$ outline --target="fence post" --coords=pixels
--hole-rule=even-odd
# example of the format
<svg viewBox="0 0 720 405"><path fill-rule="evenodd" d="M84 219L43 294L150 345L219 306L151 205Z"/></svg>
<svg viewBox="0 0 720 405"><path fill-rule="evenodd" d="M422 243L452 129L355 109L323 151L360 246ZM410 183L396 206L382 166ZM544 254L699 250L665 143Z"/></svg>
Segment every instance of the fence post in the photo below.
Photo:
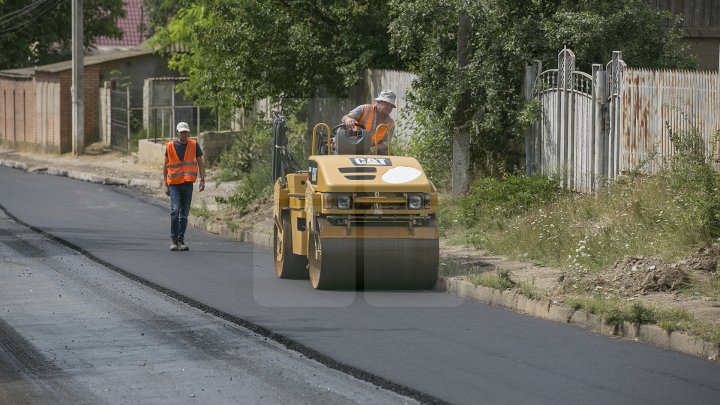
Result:
<svg viewBox="0 0 720 405"><path fill-rule="evenodd" d="M126 106L127 110L126 109L127 115L127 154L130 154L131 132L131 120L130 99L130 86L126 87L126 98L127 102Z"/></svg>
<svg viewBox="0 0 720 405"><path fill-rule="evenodd" d="M594 165L593 169L592 184L591 188L594 190L603 186L606 170L604 164L606 160L606 141L607 133L606 129L607 109L607 73L603 68L603 64L592 64L593 86L593 96L594 102L593 107L594 111L593 124L594 137L593 148Z"/></svg>
<svg viewBox="0 0 720 405"><path fill-rule="evenodd" d="M534 160L536 144L535 143L535 132L532 125L526 130L525 141L525 155L526 175L531 176L535 171L535 164ZM528 102L532 100L534 95L533 87L538 74L539 61L535 60L531 65L526 65L524 88L524 96L526 101Z"/></svg>
<svg viewBox="0 0 720 405"><path fill-rule="evenodd" d="M617 137L617 125L619 121L618 115L619 111L618 105L619 99L618 89L619 73L619 61L621 53L618 51L613 51L612 59L607 65L607 82L608 110L608 136L606 141L607 159L605 165L607 178L611 179L615 178L617 163L616 159Z"/></svg>
<svg viewBox="0 0 720 405"><path fill-rule="evenodd" d="M575 69L575 55L570 49L564 48L558 56L558 72L559 90L558 94L560 107L559 126L560 131L557 144L557 172L561 179L564 187L568 187L568 164L571 153L569 149L571 128L569 126L569 101L569 96L572 89L572 73Z"/></svg>

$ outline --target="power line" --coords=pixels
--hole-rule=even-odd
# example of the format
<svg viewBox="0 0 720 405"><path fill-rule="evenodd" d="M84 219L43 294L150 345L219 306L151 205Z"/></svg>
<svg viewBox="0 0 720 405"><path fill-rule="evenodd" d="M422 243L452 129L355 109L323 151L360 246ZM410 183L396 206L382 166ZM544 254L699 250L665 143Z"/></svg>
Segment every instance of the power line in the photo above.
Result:
<svg viewBox="0 0 720 405"><path fill-rule="evenodd" d="M44 3L50 0L38 0L22 8L9 13L4 15L0 17L0 25L5 25L5 24L18 18L21 18L43 3Z"/></svg>
<svg viewBox="0 0 720 405"><path fill-rule="evenodd" d="M53 10L55 8L65 0L57 0L53 3L50 3L49 6L44 9L42 9L36 14L32 16L28 19L24 21L17 25L1 30L0 29L0 34L17 30L37 20L41 16L49 11ZM47 1L53 1L51 0L39 0L44 2Z"/></svg>

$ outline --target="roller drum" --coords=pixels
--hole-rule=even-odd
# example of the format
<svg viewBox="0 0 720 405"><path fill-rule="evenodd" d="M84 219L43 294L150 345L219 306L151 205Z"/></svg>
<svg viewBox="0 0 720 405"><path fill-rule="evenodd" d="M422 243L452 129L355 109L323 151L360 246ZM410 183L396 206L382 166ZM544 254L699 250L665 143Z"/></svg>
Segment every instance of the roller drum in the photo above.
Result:
<svg viewBox="0 0 720 405"><path fill-rule="evenodd" d="M369 290L392 289L432 289L437 281L439 258L439 243L437 239L385 238L324 238L311 235L308 254L310 278L314 288L323 289L362 289Z"/></svg>

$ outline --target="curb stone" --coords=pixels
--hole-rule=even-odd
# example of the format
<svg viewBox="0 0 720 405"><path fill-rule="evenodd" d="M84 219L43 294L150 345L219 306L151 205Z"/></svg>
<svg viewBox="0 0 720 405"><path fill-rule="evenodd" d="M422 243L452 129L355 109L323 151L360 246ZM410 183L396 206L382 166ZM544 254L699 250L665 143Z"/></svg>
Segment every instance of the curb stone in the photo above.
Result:
<svg viewBox="0 0 720 405"><path fill-rule="evenodd" d="M656 325L638 325L626 322L619 327L605 323L598 315L592 314L579 310L575 311L550 302L530 299L510 290L499 290L487 287L475 285L467 281L449 278L443 281L445 292L465 298L470 298L488 305L502 307L543 319L556 322L573 324L605 335L617 337L633 341L637 341L699 357L720 363L720 349L715 345L698 338L679 331L669 332Z"/></svg>
<svg viewBox="0 0 720 405"><path fill-rule="evenodd" d="M434 289L464 298L469 298L488 305L501 307L549 321L572 324L599 333L632 341L644 343L707 359L720 364L720 348L713 344L679 331L668 332L656 325L639 325L626 322L619 326L607 324L597 315L578 310L574 311L548 300L539 300L531 299L511 290L500 290L474 284L468 281L455 278L439 277ZM100 176L80 171L66 170L50 167L41 167L33 168L22 162L0 159L0 165L25 171L34 171L96 183L109 185L142 186L153 188L162 188L162 179L130 179ZM268 248L273 247L273 238L272 234L243 229L233 229L225 224L214 223L204 218L190 217L187 222L195 227L227 238ZM238 185L233 183L214 183L213 187L229 190ZM442 260L452 262L452 258L442 258Z"/></svg>

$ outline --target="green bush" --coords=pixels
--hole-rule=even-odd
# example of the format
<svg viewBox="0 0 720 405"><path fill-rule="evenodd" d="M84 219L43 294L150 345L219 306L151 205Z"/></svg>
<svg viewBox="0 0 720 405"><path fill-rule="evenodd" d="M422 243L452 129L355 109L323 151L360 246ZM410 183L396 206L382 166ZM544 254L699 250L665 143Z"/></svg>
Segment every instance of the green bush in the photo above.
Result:
<svg viewBox="0 0 720 405"><path fill-rule="evenodd" d="M528 176L507 176L501 179L487 178L482 178L473 182L470 194L459 199L459 212L461 222L468 227L476 225L481 221L504 220L518 215L532 207L550 202L555 200L564 193L556 179L549 179L540 175Z"/></svg>
<svg viewBox="0 0 720 405"><path fill-rule="evenodd" d="M272 194L273 188L273 182L271 178L272 142L272 124L262 120L254 120L247 122L245 130L239 133L235 141L220 157L217 166L220 172L217 178L222 181L237 181L241 183L236 193L229 198L217 197L216 201L220 204L227 204L234 208L243 210L252 202L266 198ZM288 145L292 154L298 162L302 162L305 156L303 151L305 128L305 123L294 117L289 117L288 122L290 129L288 133L289 140Z"/></svg>
<svg viewBox="0 0 720 405"><path fill-rule="evenodd" d="M253 167L260 163L265 164L270 161L272 140L271 133L271 124L267 122L259 120L254 120L247 123L245 129L237 133L235 139L229 148L224 151L218 158L217 167L219 171L217 178L221 181L235 181L240 180L252 171Z"/></svg>
<svg viewBox="0 0 720 405"><path fill-rule="evenodd" d="M452 150L452 137L447 128L442 127L420 114L415 119L418 124L416 129L415 136L405 145L398 144L397 147L393 146L394 154L399 153L416 158L422 166L424 171L428 177L440 190L449 191L452 183L452 172L447 168L451 167L452 161L452 154L447 152Z"/></svg>

